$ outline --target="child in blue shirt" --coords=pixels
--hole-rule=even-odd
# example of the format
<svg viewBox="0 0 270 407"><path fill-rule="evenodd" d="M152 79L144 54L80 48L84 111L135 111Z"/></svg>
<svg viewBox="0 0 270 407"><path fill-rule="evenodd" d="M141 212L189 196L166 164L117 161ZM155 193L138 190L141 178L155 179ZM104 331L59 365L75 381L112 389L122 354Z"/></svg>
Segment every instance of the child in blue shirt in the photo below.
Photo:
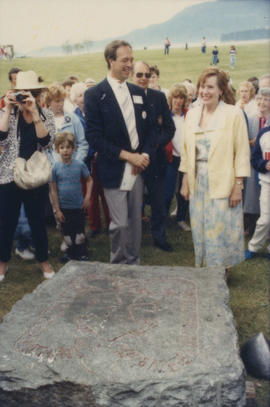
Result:
<svg viewBox="0 0 270 407"><path fill-rule="evenodd" d="M51 194L54 208L57 220L61 223L61 230L64 240L68 247L66 254L61 260L65 262L71 259L76 260L88 260L87 251L87 241L84 228L84 211L88 209L92 187L92 179L86 165L81 161L72 158L75 147L75 138L73 134L69 132L63 132L57 134L55 141L55 151L60 154L61 161L56 162L53 167L52 172ZM85 177L86 185L86 191L85 196L83 196L81 179Z"/></svg>

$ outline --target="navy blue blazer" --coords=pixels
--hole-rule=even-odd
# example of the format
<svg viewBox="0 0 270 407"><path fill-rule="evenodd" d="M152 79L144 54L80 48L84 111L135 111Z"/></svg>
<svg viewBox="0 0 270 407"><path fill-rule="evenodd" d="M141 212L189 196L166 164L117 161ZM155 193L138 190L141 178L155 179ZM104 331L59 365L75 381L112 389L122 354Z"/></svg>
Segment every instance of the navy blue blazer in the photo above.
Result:
<svg viewBox="0 0 270 407"><path fill-rule="evenodd" d="M107 78L97 85L87 90L84 97L84 106L86 126L85 135L90 147L98 152L97 161L97 172L99 180L102 186L106 188L118 188L121 183L124 169L125 161L118 159L122 149L133 153L131 146L128 131L121 110ZM144 152L150 154L150 160L154 150L154 133L153 124L151 121L145 93L143 89L133 84L127 83L134 106L136 125L139 141L139 145L136 152ZM139 99L142 103L138 103Z"/></svg>
<svg viewBox="0 0 270 407"><path fill-rule="evenodd" d="M147 100L150 108L151 120L154 122L156 131L155 136L156 149L155 154L151 161L150 165L146 171L146 175L151 177L165 174L168 162L167 157L165 151L165 147L172 139L176 130L174 122L171 115L165 94L163 92L149 88L147 88Z"/></svg>

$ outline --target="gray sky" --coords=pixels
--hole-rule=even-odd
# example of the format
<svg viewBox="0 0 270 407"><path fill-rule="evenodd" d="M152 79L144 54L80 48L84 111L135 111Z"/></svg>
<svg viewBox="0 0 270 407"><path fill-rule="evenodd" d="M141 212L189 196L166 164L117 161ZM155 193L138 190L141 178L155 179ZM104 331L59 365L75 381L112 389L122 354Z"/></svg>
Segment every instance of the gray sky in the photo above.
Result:
<svg viewBox="0 0 270 407"><path fill-rule="evenodd" d="M133 30L166 21L185 8L191 5L213 0L76 0L0 0L0 44L13 44L16 51L26 52L51 45L61 45L67 40L73 43L85 40L99 40L108 38L112 36L120 36Z"/></svg>

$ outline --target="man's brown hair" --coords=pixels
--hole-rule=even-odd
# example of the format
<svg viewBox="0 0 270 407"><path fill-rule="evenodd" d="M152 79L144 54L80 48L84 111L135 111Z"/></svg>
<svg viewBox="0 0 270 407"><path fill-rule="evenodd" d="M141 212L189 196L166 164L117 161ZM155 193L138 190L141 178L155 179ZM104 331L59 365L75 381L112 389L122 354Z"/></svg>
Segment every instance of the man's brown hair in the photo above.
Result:
<svg viewBox="0 0 270 407"><path fill-rule="evenodd" d="M131 45L127 42L123 40L114 40L107 45L104 51L104 56L107 63L108 69L110 69L110 60L116 60L116 57L117 49L122 46L128 47L131 49L132 49Z"/></svg>

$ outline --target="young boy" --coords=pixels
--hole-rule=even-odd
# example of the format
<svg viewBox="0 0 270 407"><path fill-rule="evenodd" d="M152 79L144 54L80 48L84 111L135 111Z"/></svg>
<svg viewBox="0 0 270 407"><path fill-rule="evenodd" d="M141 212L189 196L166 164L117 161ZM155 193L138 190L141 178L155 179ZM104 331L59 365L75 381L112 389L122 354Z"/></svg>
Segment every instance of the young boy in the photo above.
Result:
<svg viewBox="0 0 270 407"><path fill-rule="evenodd" d="M90 198L92 187L92 179L89 173L87 166L82 162L73 158L72 156L75 149L75 138L73 134L69 132L63 132L57 134L55 142L55 151L60 154L61 161L56 162L53 167L52 172L51 194L54 208L57 220L61 223L61 229L65 242L68 247L66 254L60 261L64 262L71 260L88 260L87 251L87 242L84 229L84 212L89 205ZM86 184L86 193L84 198L83 196L81 178L85 178Z"/></svg>
<svg viewBox="0 0 270 407"><path fill-rule="evenodd" d="M246 251L245 256L246 260L249 260L256 256L258 251L264 246L270 230L270 126L267 126L260 131L257 137L251 161L252 165L259 173L259 177L261 186L260 201L260 217L257 221L255 231ZM267 248L269 261L270 259L270 243Z"/></svg>

